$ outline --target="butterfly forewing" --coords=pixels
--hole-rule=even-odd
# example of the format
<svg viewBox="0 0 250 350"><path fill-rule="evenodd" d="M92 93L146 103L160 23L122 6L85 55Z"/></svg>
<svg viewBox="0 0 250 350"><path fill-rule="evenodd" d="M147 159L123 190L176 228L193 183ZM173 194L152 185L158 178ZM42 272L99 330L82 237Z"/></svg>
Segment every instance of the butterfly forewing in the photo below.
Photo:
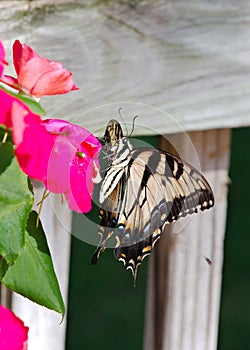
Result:
<svg viewBox="0 0 250 350"><path fill-rule="evenodd" d="M122 261L127 269L131 269L135 276L137 267L142 261L144 257L150 254L155 243L160 237L164 225L192 213L210 208L214 205L214 197L210 186L202 174L190 165L179 158L168 153L151 148L143 148L133 149L127 138L123 137L120 124L113 120L108 124L105 134L110 163L102 184L100 192L100 204L101 202L99 232L101 236L101 242L93 258L93 264L97 261L100 251L105 249L107 241L112 234L116 235L117 245L114 251L116 259Z"/></svg>

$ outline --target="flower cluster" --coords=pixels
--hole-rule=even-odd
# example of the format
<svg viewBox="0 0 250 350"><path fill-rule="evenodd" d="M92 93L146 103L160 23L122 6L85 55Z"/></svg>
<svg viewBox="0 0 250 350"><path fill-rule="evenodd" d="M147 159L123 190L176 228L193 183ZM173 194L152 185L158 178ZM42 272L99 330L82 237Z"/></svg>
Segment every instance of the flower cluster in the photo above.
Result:
<svg viewBox="0 0 250 350"><path fill-rule="evenodd" d="M64 194L67 200L70 209L81 213L90 211L94 184L99 178L99 167L98 156L101 146L97 138L84 128L64 120L52 119L42 120L39 114L34 113L22 100L5 90L0 90L0 124L11 130L17 159L22 170L31 178L42 181L47 189L51 192ZM65 93L77 89L72 78L72 74L58 62L49 60L40 56L27 45L22 44L17 39L13 46L13 59L17 78L1 74L6 64L4 46L0 42L0 57L1 77L0 81L23 93L38 98L44 95L52 95Z"/></svg>
<svg viewBox="0 0 250 350"><path fill-rule="evenodd" d="M43 95L63 94L78 89L73 81L71 72L64 68L60 62L52 61L38 55L31 47L16 40L13 46L13 60L16 73L16 78L3 73L7 64L5 50L0 40L0 134L2 138L0 145L0 190L1 194L0 203L1 218L0 225L0 268L1 272L0 281L8 288L27 297L31 300L60 313L64 316L65 308L59 285L54 269L45 234L39 219L39 215L32 210L34 196L27 177L41 181L48 191L64 195L70 209L81 213L85 213L91 210L91 204L94 187L94 183L99 181L99 163L98 156L101 146L97 138L87 130L66 120L52 119L43 119L44 111L38 102ZM10 311L0 305L0 349L27 350L28 328ZM39 288L42 282L43 288Z"/></svg>

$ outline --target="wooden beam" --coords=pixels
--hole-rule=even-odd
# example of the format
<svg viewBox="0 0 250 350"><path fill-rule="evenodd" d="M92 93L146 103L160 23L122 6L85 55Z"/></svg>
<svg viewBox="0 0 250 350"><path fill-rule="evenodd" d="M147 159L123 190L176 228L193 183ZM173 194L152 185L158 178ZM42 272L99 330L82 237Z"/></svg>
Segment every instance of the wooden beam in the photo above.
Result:
<svg viewBox="0 0 250 350"><path fill-rule="evenodd" d="M249 45L250 29L250 1L244 0L236 3L232 0L224 1L185 0L173 1L131 1L119 3L113 2L108 3L91 1L39 1L9 1L7 5L0 8L0 36L8 50L8 59L11 60L11 45L16 38L30 45L43 56L60 61L73 72L73 76L80 89L64 97L59 96L43 98L42 103L49 116L67 118L102 136L104 128L110 118L119 118L118 110L121 106L124 120L131 122L135 115L139 115L134 135L155 134L154 130L166 133L180 132L179 125L188 130L203 130L215 128L229 128L250 125L250 84L250 49ZM11 63L6 69L6 73L15 74ZM173 118L167 117L167 111ZM143 129L140 124L149 127Z"/></svg>
<svg viewBox="0 0 250 350"><path fill-rule="evenodd" d="M226 129L190 133L191 139L199 156L202 170L212 186L215 196L215 207L209 211L196 214L191 217L172 225L167 225L164 233L156 246L150 263L147 301L144 350L216 350L221 287L221 279L223 259L223 245L225 230L227 199L228 171L230 148L230 131ZM175 141L175 145L184 141L186 154L190 153L191 148L185 143L186 135L173 135L171 141ZM185 154L180 154L185 158Z"/></svg>

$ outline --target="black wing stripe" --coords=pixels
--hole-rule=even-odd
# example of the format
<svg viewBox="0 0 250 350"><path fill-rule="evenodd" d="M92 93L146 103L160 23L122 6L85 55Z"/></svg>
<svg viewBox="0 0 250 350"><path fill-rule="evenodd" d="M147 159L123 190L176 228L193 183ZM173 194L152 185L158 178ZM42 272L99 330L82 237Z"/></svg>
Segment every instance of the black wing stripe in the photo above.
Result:
<svg viewBox="0 0 250 350"><path fill-rule="evenodd" d="M125 170L121 167L122 168L116 168L108 170L107 174L106 174L102 184L100 195L100 202L103 203L104 201L113 190L114 190L124 171Z"/></svg>

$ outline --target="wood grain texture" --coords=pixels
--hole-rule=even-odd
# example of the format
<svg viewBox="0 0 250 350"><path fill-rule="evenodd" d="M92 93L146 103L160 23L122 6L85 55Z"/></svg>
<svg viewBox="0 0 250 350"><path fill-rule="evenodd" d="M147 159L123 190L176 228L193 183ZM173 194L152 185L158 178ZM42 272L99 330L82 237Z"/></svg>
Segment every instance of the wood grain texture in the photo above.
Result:
<svg viewBox="0 0 250 350"><path fill-rule="evenodd" d="M215 207L207 211L194 215L173 225L168 225L154 251L150 264L145 332L145 350L215 350L217 346L218 321L220 300L222 266L223 260L223 243L225 231L227 200L228 171L230 144L230 132L226 129L201 132L194 132L189 135L199 155L203 172L212 186L215 196ZM175 143L182 142L183 135L175 135ZM185 160L185 152L190 155L190 148L186 147L182 155Z"/></svg>
<svg viewBox="0 0 250 350"><path fill-rule="evenodd" d="M214 128L250 125L250 80L250 4L248 0L242 0L236 3L231 0L215 2L198 0L186 1L179 1L134 2L124 3L111 2L106 5L92 1L65 1L64 6L61 1L57 4L53 1L53 6L48 6L49 1L35 9L40 2L15 1L19 6L2 6L0 14L0 36L9 47L16 37L29 44L42 55L60 61L72 71L80 90L64 96L43 98L42 103L50 116L67 118L101 135L104 127L110 118L119 118L118 111L119 107L123 107L123 116L126 121L131 121L137 113L140 117L134 134L154 134L155 130L162 133L180 132L180 125L186 130L201 130ZM140 124L147 126L146 130Z"/></svg>

